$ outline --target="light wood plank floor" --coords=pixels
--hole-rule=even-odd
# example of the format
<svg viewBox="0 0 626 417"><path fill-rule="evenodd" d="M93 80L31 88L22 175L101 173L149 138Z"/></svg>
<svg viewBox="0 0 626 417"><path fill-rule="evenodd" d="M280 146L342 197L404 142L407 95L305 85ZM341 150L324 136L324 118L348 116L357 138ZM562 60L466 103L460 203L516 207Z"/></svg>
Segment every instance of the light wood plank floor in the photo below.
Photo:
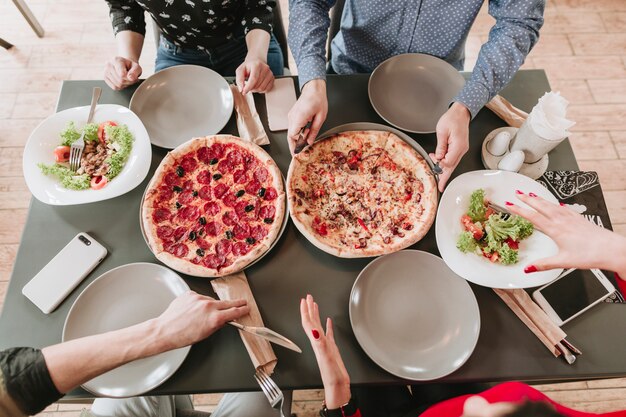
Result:
<svg viewBox="0 0 626 417"><path fill-rule="evenodd" d="M54 111L61 79L101 79L105 60L114 55L115 49L105 1L82 0L27 0L46 30L46 37L38 40L9 0L0 0L0 36L16 45L11 51L0 50L0 168L0 238L0 307L3 300L26 215L30 195L21 176L21 152L30 132L42 119ZM570 114L577 123L571 140L582 169L599 171L615 230L626 235L626 110L626 0L550 0L546 10L546 20L539 43L525 63L524 68L544 68L553 87L572 102ZM597 412L626 409L626 378L539 386L553 398L578 409ZM467 71L472 69L481 44L486 41L493 21L484 8L472 30L467 43ZM316 416L322 396L320 390L296 392L294 410L300 416ZM39 416L56 417L75 417L85 405L53 404ZM152 38L147 39L141 61L145 77L153 72L155 48ZM194 396L199 409L211 411L220 398L219 394ZM287 20L287 0L282 0L284 13ZM294 73L293 60L289 59Z"/></svg>

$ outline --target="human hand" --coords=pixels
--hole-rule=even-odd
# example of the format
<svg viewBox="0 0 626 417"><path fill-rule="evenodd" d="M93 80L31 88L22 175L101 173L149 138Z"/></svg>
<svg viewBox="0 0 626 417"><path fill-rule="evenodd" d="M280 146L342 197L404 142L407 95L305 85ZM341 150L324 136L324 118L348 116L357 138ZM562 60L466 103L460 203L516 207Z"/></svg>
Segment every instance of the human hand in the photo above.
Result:
<svg viewBox="0 0 626 417"><path fill-rule="evenodd" d="M134 84L138 81L142 71L142 69L138 62L118 56L106 63L105 68L104 81L114 90L120 90Z"/></svg>
<svg viewBox="0 0 626 417"><path fill-rule="evenodd" d="M250 92L264 93L272 89L274 81L274 76L266 62L266 60L262 58L248 55L244 61L236 70L236 83L240 92L244 95Z"/></svg>
<svg viewBox="0 0 626 417"><path fill-rule="evenodd" d="M326 118L328 110L328 105L326 93L326 81L319 79L315 79L310 81L304 85L300 97L288 113L288 137L290 152L294 155L296 146L299 140L301 130L310 122L310 127L302 133L307 144L312 144L317 136Z"/></svg>
<svg viewBox="0 0 626 417"><path fill-rule="evenodd" d="M517 191L517 198L535 210L529 209L507 202L507 207L510 212L521 216L532 222L536 228L554 240L559 250L558 255L534 261L524 269L528 273L557 268L566 268L589 269L594 268L611 270L626 278L626 238L592 223L566 206L557 206L532 193L527 194Z"/></svg>
<svg viewBox="0 0 626 417"><path fill-rule="evenodd" d="M455 102L439 120L436 127L437 145L435 153L429 156L435 161L439 161L443 173L439 175L439 191L443 192L444 188L452 173L462 158L469 148L469 123L471 119L471 115L468 109L461 103Z"/></svg>
<svg viewBox="0 0 626 417"><path fill-rule="evenodd" d="M250 312L246 300L216 300L210 297L201 295L189 290L175 299L169 306L156 320L157 326L164 342L169 344L170 349L178 348L195 343L208 337L228 322L246 315Z"/></svg>
<svg viewBox="0 0 626 417"><path fill-rule="evenodd" d="M320 319L318 306L311 295L307 295L306 299L301 299L300 309L303 328L309 339L315 354L324 387L326 405L328 409L336 409L348 403L351 397L349 376L342 360L341 356L334 339L333 327L331 319L327 317L326 326L326 334L324 334Z"/></svg>

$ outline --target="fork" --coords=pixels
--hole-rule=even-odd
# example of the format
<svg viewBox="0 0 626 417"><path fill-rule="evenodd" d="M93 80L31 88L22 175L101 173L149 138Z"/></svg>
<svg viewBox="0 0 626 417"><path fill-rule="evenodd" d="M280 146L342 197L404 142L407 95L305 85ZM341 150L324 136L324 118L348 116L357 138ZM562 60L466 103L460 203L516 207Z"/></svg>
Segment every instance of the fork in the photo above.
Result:
<svg viewBox="0 0 626 417"><path fill-rule="evenodd" d="M490 202L489 201L488 206L497 212L501 215L502 220L507 220L511 217L511 213L505 208L494 203Z"/></svg>
<svg viewBox="0 0 626 417"><path fill-rule="evenodd" d="M281 417L284 417L283 410L284 397L282 392L276 384L261 368L256 370L254 377L264 393L272 407L279 410Z"/></svg>
<svg viewBox="0 0 626 417"><path fill-rule="evenodd" d="M69 160L70 164L70 168L72 171L76 171L80 168L82 155L85 147L84 138L85 133L83 128L83 131L79 139L78 139L71 144L70 151L70 156ZM102 91L100 87L95 87L93 90L90 110L86 124L91 123L95 110L96 105L100 97Z"/></svg>

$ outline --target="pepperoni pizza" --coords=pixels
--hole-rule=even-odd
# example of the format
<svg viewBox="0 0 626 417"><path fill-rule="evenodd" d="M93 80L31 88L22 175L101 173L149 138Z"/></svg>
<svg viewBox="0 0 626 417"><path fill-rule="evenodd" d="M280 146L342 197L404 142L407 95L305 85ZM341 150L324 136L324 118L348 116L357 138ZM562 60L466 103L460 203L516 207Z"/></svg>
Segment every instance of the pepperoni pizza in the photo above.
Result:
<svg viewBox="0 0 626 417"><path fill-rule="evenodd" d="M272 158L258 146L229 135L218 135L204 138L196 138L178 147L166 156L157 169L148 187L143 202L142 219L149 246L157 258L174 269L190 275L205 277L223 276L240 271L265 252L278 236L285 213L285 198L281 173Z"/></svg>

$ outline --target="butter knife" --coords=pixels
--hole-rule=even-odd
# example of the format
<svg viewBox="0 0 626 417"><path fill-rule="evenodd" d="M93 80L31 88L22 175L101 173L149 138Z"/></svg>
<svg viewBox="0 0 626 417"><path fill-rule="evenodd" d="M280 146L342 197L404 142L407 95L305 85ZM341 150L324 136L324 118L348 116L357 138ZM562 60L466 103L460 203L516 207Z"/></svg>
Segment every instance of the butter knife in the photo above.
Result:
<svg viewBox="0 0 626 417"><path fill-rule="evenodd" d="M265 327L246 326L236 322L230 320L229 324L243 331L250 333L274 343L299 353L303 353L297 345L287 338L272 330Z"/></svg>

